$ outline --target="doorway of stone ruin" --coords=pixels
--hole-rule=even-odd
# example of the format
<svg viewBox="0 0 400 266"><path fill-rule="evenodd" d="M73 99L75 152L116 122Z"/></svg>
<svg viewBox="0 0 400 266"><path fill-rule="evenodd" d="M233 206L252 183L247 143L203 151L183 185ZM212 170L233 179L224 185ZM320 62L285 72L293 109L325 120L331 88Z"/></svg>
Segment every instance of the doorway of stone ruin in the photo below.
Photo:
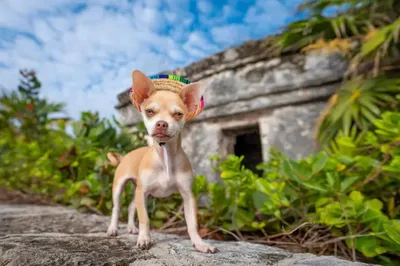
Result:
<svg viewBox="0 0 400 266"><path fill-rule="evenodd" d="M225 152L227 154L234 154L238 156L244 156L242 163L245 167L259 174L262 174L262 171L257 170L255 167L263 161L262 152L261 138L259 129L258 125L245 127L225 130L224 129Z"/></svg>

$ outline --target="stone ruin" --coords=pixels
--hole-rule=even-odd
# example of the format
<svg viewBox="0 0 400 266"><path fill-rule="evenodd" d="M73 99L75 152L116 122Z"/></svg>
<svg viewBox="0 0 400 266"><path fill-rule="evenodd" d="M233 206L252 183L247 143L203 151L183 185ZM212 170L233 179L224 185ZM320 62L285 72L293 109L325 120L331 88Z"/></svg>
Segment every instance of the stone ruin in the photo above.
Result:
<svg viewBox="0 0 400 266"><path fill-rule="evenodd" d="M207 176L209 181L216 181L219 175L213 171L209 156L234 154L245 156L244 165L254 171L257 164L268 159L270 147L274 147L294 159L298 159L316 151L313 142L313 131L316 120L325 106L329 97L340 85L348 63L340 53L311 52L306 54L295 51L278 52L268 41L270 37L262 40L247 42L241 46L228 49L192 64L186 67L163 73L182 76L192 81L204 81L208 87L204 96L205 108L199 116L187 123L183 138L183 147L190 158L196 174ZM120 115L120 121L123 126L132 128L142 121L140 115L130 102L128 89L118 95L118 104L116 108Z"/></svg>

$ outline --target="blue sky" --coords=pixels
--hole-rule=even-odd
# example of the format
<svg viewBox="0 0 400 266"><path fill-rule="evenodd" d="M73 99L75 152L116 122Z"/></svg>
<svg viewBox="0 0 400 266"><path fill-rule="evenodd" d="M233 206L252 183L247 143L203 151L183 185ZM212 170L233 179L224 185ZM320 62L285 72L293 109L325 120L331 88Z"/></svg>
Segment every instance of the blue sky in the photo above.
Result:
<svg viewBox="0 0 400 266"><path fill-rule="evenodd" d="M149 75L184 66L232 46L240 45L243 41L261 38L268 35L277 33L284 25L300 18L295 12L297 6L302 0L231 0L219 1L201 0L197 1L183 0L123 0L117 1L101 0L1 0L0 6L0 84L7 90L15 89L19 79L18 69L25 68L36 70L43 85L42 94L50 100L65 102L68 114L76 119L83 110L99 111L101 115L109 117L115 113L114 106L117 102L116 95L131 85L131 73L133 69L140 69Z"/></svg>

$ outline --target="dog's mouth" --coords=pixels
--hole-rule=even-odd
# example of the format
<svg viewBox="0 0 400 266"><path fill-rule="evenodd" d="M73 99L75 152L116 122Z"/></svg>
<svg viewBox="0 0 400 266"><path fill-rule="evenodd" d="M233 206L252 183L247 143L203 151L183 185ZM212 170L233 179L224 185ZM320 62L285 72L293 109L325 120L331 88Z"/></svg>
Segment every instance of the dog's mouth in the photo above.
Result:
<svg viewBox="0 0 400 266"><path fill-rule="evenodd" d="M171 137L167 134L160 133L159 133L152 134L152 137L163 138L163 139L168 138L169 138Z"/></svg>

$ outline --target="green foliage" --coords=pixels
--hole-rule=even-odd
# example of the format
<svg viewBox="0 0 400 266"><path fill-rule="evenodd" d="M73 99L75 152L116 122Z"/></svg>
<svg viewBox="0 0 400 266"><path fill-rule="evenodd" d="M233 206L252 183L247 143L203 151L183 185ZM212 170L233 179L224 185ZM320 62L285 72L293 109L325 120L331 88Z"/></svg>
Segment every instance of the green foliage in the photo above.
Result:
<svg viewBox="0 0 400 266"><path fill-rule="evenodd" d="M383 57L387 55L393 55L389 49L395 47L399 41L400 27L400 17L390 24L381 28L379 31L374 32L367 38L366 42L361 45L360 52L358 56L362 57L366 57L372 54L376 57L377 56Z"/></svg>
<svg viewBox="0 0 400 266"><path fill-rule="evenodd" d="M372 125L374 120L380 116L385 110L399 110L399 101L395 96L400 93L400 79L392 78L380 78L364 80L360 76L345 83L336 93L331 99L319 126L318 140L323 144L328 143L339 134L343 134L346 136L350 136L355 133L357 134L368 129Z"/></svg>
<svg viewBox="0 0 400 266"><path fill-rule="evenodd" d="M384 112L380 118L373 121L374 129L360 136L357 142L346 136L339 136L334 151L322 151L298 161L291 160L272 148L269 161L257 166L265 172L261 177L242 166L243 157L230 155L222 161L219 157L212 158L217 163L224 185L210 184L205 188L203 178L199 179L203 191L208 191L211 199L209 208L201 209L201 223L210 228L221 227L227 231L254 232L280 233L283 227L287 231L300 226L304 222L327 226L333 236L344 241L350 249L354 249L367 257L375 258L379 262L390 262L394 264L400 262L400 225L400 112ZM195 184L197 192L200 186Z"/></svg>
<svg viewBox="0 0 400 266"><path fill-rule="evenodd" d="M397 68L397 62L391 62L399 54L400 17L400 2L391 0L374 1L369 0L305 0L300 7L300 11L305 11L310 14L306 19L289 24L279 39L282 51L289 48L302 49L302 51L321 50L332 52L339 52L348 57L350 63L345 75L343 84L332 97L326 109L321 115L316 127L316 139L324 146L330 146L336 137L343 134L349 137L351 133L358 134L364 130L368 125L383 112L389 110L398 111L398 102L395 97L400 93L399 79L388 79L386 74L390 73L392 69ZM333 8L340 10L335 15L330 17L323 15L326 10ZM350 130L354 127L355 131Z"/></svg>
<svg viewBox="0 0 400 266"><path fill-rule="evenodd" d="M282 49L293 47L299 49L313 43L321 38L328 40L330 39L356 37L367 34L371 28L386 25L391 22L396 18L396 14L392 14L394 0L384 0L380 1L370 0L305 0L299 9L310 14L306 19L294 22L287 25L284 32L281 36L280 42ZM324 16L322 12L333 8L340 11L333 16Z"/></svg>
<svg viewBox="0 0 400 266"><path fill-rule="evenodd" d="M50 103L46 100L38 97L41 84L36 77L35 72L31 71L20 71L22 79L17 91L13 91L10 93L3 92L0 98L0 124L1 128L9 128L9 133L15 136L23 134L27 138L31 140L39 137L50 127L57 123L67 122L70 118L60 117L56 117L63 112L64 104L58 103Z"/></svg>
<svg viewBox="0 0 400 266"><path fill-rule="evenodd" d="M17 91L6 93L4 92L0 99L0 122L2 126L0 132L0 185L30 193L36 193L52 200L66 204L72 204L76 207L85 207L107 213L111 210L111 184L114 168L108 166L106 155L107 151L127 152L144 144L142 129L136 134L129 133L119 125L115 126L107 119L100 119L98 113L82 112L80 120L74 121L63 118L53 118L63 111L63 104L57 103L50 103L46 100L39 97L40 83L37 79L34 72L21 72L23 79ZM123 197L123 204L129 203L133 194L131 189L128 193L128 197ZM73 131L72 135L67 132Z"/></svg>

